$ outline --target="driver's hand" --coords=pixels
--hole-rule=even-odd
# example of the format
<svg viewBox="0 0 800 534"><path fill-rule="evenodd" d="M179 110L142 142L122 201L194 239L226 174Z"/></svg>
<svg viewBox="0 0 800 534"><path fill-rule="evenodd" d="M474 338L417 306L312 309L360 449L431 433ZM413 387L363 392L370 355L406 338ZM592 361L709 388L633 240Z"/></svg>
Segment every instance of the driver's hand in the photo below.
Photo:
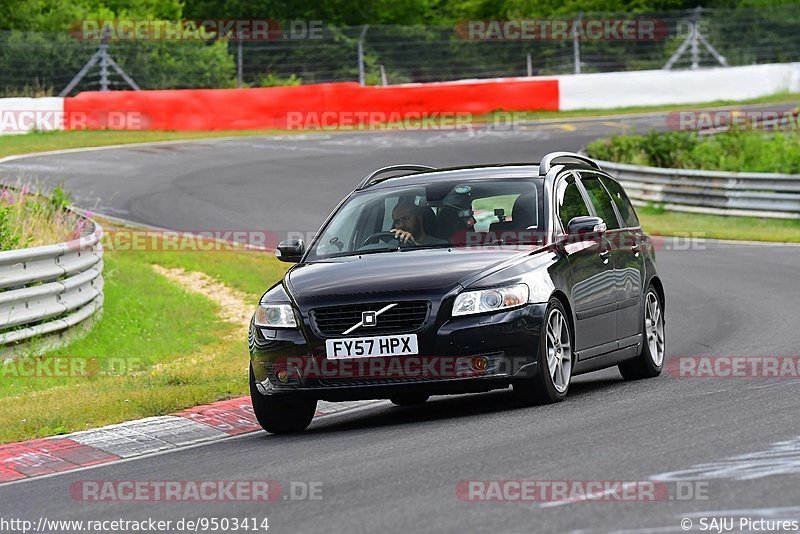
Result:
<svg viewBox="0 0 800 534"><path fill-rule="evenodd" d="M398 239L403 243L407 244L410 243L414 245L418 245L410 232L403 230L394 228L390 230L394 235Z"/></svg>

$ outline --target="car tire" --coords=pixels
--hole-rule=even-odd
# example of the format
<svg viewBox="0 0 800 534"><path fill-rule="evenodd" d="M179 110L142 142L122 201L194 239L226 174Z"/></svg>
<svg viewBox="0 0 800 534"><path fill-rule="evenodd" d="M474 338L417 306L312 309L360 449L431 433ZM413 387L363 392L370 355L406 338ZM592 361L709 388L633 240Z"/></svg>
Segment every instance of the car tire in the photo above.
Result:
<svg viewBox="0 0 800 534"><path fill-rule="evenodd" d="M556 298L552 298L549 302L545 312L537 357L538 368L533 377L522 379L512 385L515 398L522 403L530 405L543 405L563 401L566 397L570 384L573 362L574 333L570 325L569 317L562 303Z"/></svg>
<svg viewBox="0 0 800 534"><path fill-rule="evenodd" d="M425 403L429 399L430 395L420 394L399 394L389 398L390 402L398 406L410 406L419 405Z"/></svg>
<svg viewBox="0 0 800 534"><path fill-rule="evenodd" d="M635 380L655 377L661 374L663 367L665 351L665 336L663 302L651 284L645 294L645 306L642 325L642 348L639 355L634 359L622 363L618 365L621 375L627 380ZM655 321L652 320L655 312Z"/></svg>
<svg viewBox="0 0 800 534"><path fill-rule="evenodd" d="M266 431L273 434L283 434L301 432L309 426L316 412L317 399L296 399L288 400L262 394L256 389L254 373L250 367L250 394L254 413L261 427Z"/></svg>

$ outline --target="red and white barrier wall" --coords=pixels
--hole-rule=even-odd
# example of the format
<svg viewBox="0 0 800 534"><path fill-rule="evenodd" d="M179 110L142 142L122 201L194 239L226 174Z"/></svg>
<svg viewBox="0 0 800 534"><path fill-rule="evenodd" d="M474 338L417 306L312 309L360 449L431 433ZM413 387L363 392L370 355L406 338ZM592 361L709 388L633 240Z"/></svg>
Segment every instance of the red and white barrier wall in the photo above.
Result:
<svg viewBox="0 0 800 534"><path fill-rule="evenodd" d="M723 100L743 100L757 98L783 92L800 92L800 63L792 63L677 71L663 70L610 73L582 74L559 77L559 110L594 109L606 109L624 107L699 103Z"/></svg>
<svg viewBox="0 0 800 534"><path fill-rule="evenodd" d="M703 103L718 100L740 100L765 96L781 92L800 92L800 63L790 63L680 71L641 71L571 75L553 77L513 78L375 87L362 87L355 83L338 83L276 88L92 92L86 92L70 98L22 98L0 99L0 133L22 133L34 130L129 129L193 131L264 129L289 129L383 122L437 114L474 115L497 111L604 109L633 106Z"/></svg>
<svg viewBox="0 0 800 534"><path fill-rule="evenodd" d="M35 130L42 131L64 130L64 98L56 97L46 97L44 98L6 98L0 99L0 134L24 133Z"/></svg>
<svg viewBox="0 0 800 534"><path fill-rule="evenodd" d="M339 83L253 89L98 92L88 92L65 100L64 109L67 119L66 129L81 127L72 123L72 117L86 118L86 128L104 127L102 121L116 112L121 120L136 121L134 113L140 112L143 129L192 131L298 128L316 122L333 126L337 123L356 120L355 114L367 112L376 114L374 121L369 118L358 122L384 122L394 114L404 116L416 114L453 113L480 114L499 109L520 110L558 110L558 81L549 79L515 80L498 80L380 87L372 86L363 87L355 83Z"/></svg>

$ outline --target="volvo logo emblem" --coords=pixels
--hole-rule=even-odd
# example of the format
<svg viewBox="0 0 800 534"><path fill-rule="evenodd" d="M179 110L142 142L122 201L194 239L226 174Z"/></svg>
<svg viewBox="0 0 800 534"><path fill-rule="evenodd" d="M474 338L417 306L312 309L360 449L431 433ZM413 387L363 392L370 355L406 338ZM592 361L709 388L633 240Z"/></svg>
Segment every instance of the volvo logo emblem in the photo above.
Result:
<svg viewBox="0 0 800 534"><path fill-rule="evenodd" d="M397 305L397 303L393 303L385 306L377 311L363 311L361 320L357 323L343 332L342 335L346 335L361 327L374 327L377 323L377 317Z"/></svg>
<svg viewBox="0 0 800 534"><path fill-rule="evenodd" d="M374 311L363 311L362 314L362 318L361 322L363 327L372 327L376 325L377 321L377 313Z"/></svg>

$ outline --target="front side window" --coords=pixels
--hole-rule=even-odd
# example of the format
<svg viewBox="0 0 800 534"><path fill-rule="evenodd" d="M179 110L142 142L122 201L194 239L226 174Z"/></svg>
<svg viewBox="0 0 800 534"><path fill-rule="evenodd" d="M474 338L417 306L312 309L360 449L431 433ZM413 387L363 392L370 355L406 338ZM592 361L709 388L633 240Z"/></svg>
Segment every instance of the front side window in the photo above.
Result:
<svg viewBox="0 0 800 534"><path fill-rule="evenodd" d="M575 217L591 215L574 178L570 177L558 183L556 194L556 200L559 219L565 232L567 231L569 221Z"/></svg>
<svg viewBox="0 0 800 534"><path fill-rule="evenodd" d="M620 228L614 207L613 202L598 177L584 177L581 178L581 183L584 187L598 217L602 218L608 230Z"/></svg>
<svg viewBox="0 0 800 534"><path fill-rule="evenodd" d="M602 176L602 181L612 198L622 218L623 222L626 227L633 228L640 226L640 222L628 197L621 185L617 181Z"/></svg>
<svg viewBox="0 0 800 534"><path fill-rule="evenodd" d="M308 261L340 256L396 250L497 244L499 234L505 240L502 244L508 244L516 238L515 244L520 244L519 235L536 236L526 238L527 243L542 238L541 180L525 178L499 178L440 182L411 186L379 187L355 193L339 210L323 230L309 252Z"/></svg>

